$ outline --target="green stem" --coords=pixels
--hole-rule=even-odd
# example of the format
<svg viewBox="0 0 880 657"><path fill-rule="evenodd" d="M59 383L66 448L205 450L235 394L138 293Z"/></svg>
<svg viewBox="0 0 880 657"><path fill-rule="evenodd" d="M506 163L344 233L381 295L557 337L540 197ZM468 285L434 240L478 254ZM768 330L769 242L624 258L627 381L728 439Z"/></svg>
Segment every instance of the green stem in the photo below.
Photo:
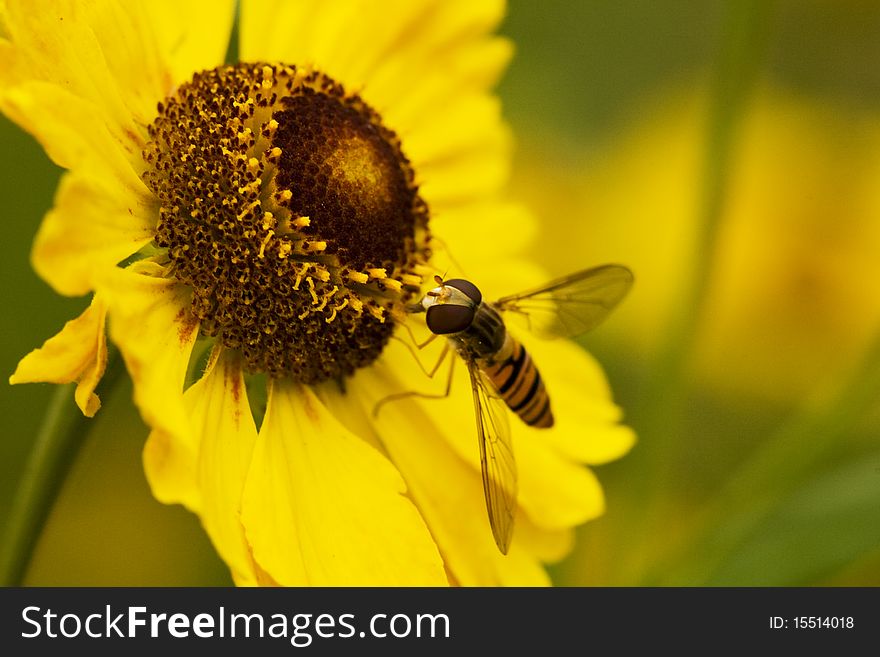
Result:
<svg viewBox="0 0 880 657"><path fill-rule="evenodd" d="M35 547L59 492L92 425L89 418L83 416L73 401L73 386L66 385L57 387L48 407L17 489L3 540L0 544L0 587L21 586ZM114 350L110 355L105 373L100 384L101 394L107 397L124 370L119 357Z"/></svg>

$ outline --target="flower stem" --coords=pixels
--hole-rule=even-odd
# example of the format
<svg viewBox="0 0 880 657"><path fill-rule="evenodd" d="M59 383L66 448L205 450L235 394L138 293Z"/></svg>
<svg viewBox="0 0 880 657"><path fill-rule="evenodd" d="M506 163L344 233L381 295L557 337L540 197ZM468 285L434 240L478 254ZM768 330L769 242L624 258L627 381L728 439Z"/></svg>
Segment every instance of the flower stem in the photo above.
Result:
<svg viewBox="0 0 880 657"><path fill-rule="evenodd" d="M49 404L15 495L5 534L0 545L0 587L21 586L35 547L51 510L69 471L92 426L90 419L83 416L73 401L73 385L58 386ZM101 394L106 398L119 380L124 368L116 350L110 352L107 367L100 385Z"/></svg>

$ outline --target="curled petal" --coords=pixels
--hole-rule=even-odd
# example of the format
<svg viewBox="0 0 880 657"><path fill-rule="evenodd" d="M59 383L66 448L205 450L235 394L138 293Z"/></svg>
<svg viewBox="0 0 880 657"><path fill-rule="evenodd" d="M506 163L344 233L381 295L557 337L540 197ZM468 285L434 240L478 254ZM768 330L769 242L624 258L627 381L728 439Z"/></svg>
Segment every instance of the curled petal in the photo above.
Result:
<svg viewBox="0 0 880 657"><path fill-rule="evenodd" d="M104 372L107 360L105 325L107 310L105 302L96 294L89 306L79 317L67 322L61 332L45 342L42 347L31 352L20 361L15 372L9 379L11 384L35 382L65 383L76 382L75 401L85 416L92 417L100 407L100 400L94 391Z"/></svg>

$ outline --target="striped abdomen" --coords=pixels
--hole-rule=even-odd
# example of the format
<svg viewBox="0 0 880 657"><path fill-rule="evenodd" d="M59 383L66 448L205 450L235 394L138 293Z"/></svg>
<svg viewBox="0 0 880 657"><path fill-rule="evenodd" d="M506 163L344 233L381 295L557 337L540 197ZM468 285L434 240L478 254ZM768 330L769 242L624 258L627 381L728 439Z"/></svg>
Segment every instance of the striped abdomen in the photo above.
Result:
<svg viewBox="0 0 880 657"><path fill-rule="evenodd" d="M548 428L553 426L554 420L550 406L550 399L538 370L527 351L508 333L505 337L505 345L498 353L507 355L503 359L484 366L482 369L511 410L516 413L528 425L540 428Z"/></svg>

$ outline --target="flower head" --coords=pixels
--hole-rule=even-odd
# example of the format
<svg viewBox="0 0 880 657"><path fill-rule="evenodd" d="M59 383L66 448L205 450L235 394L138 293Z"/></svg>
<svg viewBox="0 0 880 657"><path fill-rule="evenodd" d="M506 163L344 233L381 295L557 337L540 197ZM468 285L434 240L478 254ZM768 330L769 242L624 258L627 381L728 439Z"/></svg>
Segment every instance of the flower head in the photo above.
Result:
<svg viewBox="0 0 880 657"><path fill-rule="evenodd" d="M431 388L408 347L408 309L432 274L449 268L445 246L485 291L496 296L541 282L541 273L516 255L532 229L531 217L498 196L508 167L509 138L490 88L510 57L510 44L491 33L503 11L498 2L401 2L381 9L368 2L242 2L240 64L222 65L233 16L232 3L89 4L7 2L0 16L0 108L41 141L51 157L68 171L37 236L32 259L38 272L62 295L93 294L90 308L21 362L11 381L77 382L77 404L89 416L100 408L94 392L107 360L106 332L118 347L135 384L135 401L152 430L143 453L147 477L158 500L183 504L196 513L239 584L534 584L548 581L540 564L566 554L574 526L602 512L601 488L582 463L600 463L623 454L632 443L597 365L574 345L527 341L554 398L555 429L514 429L520 481L516 530L508 556L496 550L485 514L470 388L466 378L456 377L446 400L407 399L372 410L391 393Z"/></svg>

